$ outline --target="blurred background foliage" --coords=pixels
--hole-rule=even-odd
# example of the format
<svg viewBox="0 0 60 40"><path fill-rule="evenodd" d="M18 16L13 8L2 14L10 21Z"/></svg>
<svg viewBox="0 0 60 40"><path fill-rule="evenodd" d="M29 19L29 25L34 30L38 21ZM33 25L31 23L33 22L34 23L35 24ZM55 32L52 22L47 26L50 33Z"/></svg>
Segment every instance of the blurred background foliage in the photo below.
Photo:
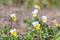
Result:
<svg viewBox="0 0 60 40"><path fill-rule="evenodd" d="M60 1L60 0L0 0L0 6L1 4L4 5L12 5L13 4L22 5L26 3L27 3L28 8L29 7L34 6L34 4L39 4L42 8L45 7L45 8L48 7L59 7Z"/></svg>

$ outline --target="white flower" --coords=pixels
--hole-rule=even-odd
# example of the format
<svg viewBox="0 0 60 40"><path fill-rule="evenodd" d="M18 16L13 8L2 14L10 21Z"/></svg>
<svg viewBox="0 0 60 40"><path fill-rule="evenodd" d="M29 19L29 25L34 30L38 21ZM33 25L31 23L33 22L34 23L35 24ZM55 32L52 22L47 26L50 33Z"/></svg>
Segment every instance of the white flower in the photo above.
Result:
<svg viewBox="0 0 60 40"><path fill-rule="evenodd" d="M15 27L13 30L16 31Z"/></svg>
<svg viewBox="0 0 60 40"><path fill-rule="evenodd" d="M13 13L14 14L10 14L10 17L14 17L17 16Z"/></svg>
<svg viewBox="0 0 60 40"><path fill-rule="evenodd" d="M46 16L42 16L42 22L46 23L47 21L47 17Z"/></svg>
<svg viewBox="0 0 60 40"><path fill-rule="evenodd" d="M38 12L38 10L36 8L32 13L34 17L36 17Z"/></svg>
<svg viewBox="0 0 60 40"><path fill-rule="evenodd" d="M45 19L47 19L47 16L42 16L42 20Z"/></svg>
<svg viewBox="0 0 60 40"><path fill-rule="evenodd" d="M41 9L39 5L36 5L33 7L40 10Z"/></svg>
<svg viewBox="0 0 60 40"><path fill-rule="evenodd" d="M36 9L31 13L35 14L33 13L38 13L38 9Z"/></svg>
<svg viewBox="0 0 60 40"><path fill-rule="evenodd" d="M14 14L10 14L10 18L11 17L13 21L16 21L17 19L16 15L13 13Z"/></svg>
<svg viewBox="0 0 60 40"><path fill-rule="evenodd" d="M38 8L38 5L35 5L34 8Z"/></svg>
<svg viewBox="0 0 60 40"><path fill-rule="evenodd" d="M11 29L10 32L12 33L16 31L15 27L14 29Z"/></svg>
<svg viewBox="0 0 60 40"><path fill-rule="evenodd" d="M12 34L14 30L12 29L10 31Z"/></svg>
<svg viewBox="0 0 60 40"><path fill-rule="evenodd" d="M33 22L32 24L36 30L39 30L40 29L40 25L38 21Z"/></svg>
<svg viewBox="0 0 60 40"><path fill-rule="evenodd" d="M11 29L10 32L12 36L17 36L17 33L15 28L13 29Z"/></svg>
<svg viewBox="0 0 60 40"><path fill-rule="evenodd" d="M36 21L31 24L34 26L40 24L38 23L40 22Z"/></svg>

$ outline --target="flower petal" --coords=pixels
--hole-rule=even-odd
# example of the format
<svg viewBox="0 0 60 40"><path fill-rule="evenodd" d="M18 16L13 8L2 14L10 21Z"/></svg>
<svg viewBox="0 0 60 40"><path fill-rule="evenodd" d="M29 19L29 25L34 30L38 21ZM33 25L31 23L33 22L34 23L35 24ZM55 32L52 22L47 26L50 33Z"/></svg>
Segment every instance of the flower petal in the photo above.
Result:
<svg viewBox="0 0 60 40"><path fill-rule="evenodd" d="M10 14L10 17L14 17L17 16L13 13L14 14Z"/></svg>
<svg viewBox="0 0 60 40"><path fill-rule="evenodd" d="M33 22L32 25L34 25L34 26L40 23L37 21Z"/></svg>

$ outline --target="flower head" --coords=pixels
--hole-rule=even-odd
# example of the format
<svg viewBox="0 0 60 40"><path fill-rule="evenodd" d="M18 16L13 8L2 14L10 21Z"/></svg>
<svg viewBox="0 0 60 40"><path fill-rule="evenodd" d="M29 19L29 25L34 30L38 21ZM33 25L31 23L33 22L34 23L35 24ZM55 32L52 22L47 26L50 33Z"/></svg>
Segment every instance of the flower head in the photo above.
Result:
<svg viewBox="0 0 60 40"><path fill-rule="evenodd" d="M14 29L11 29L10 32L12 36L16 36L17 34L15 27Z"/></svg>
<svg viewBox="0 0 60 40"><path fill-rule="evenodd" d="M53 20L53 26L57 26L58 24L56 20Z"/></svg>
<svg viewBox="0 0 60 40"><path fill-rule="evenodd" d="M42 8L38 5L36 5L33 7L39 10Z"/></svg>
<svg viewBox="0 0 60 40"><path fill-rule="evenodd" d="M37 16L38 10L36 8L32 13L34 17Z"/></svg>
<svg viewBox="0 0 60 40"><path fill-rule="evenodd" d="M16 21L17 19L15 14L10 14L10 18L11 17L13 21Z"/></svg>
<svg viewBox="0 0 60 40"><path fill-rule="evenodd" d="M42 22L46 23L47 21L47 17L46 16L42 16Z"/></svg>
<svg viewBox="0 0 60 40"><path fill-rule="evenodd" d="M37 21L36 21L31 24L34 26L38 24L40 23Z"/></svg>
<svg viewBox="0 0 60 40"><path fill-rule="evenodd" d="M32 24L36 30L39 30L40 29L40 25L38 21L33 22Z"/></svg>

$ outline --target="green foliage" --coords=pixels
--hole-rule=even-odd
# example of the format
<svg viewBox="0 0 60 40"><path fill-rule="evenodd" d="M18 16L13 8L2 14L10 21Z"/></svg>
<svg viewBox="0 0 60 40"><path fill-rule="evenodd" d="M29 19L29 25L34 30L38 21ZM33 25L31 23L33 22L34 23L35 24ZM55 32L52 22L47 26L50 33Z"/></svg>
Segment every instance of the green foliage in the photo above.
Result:
<svg viewBox="0 0 60 40"><path fill-rule="evenodd" d="M0 37L0 40L2 40L4 39Z"/></svg>
<svg viewBox="0 0 60 40"><path fill-rule="evenodd" d="M17 37L10 36L6 37L0 37L0 40L22 40L22 37L21 39L20 35Z"/></svg>
<svg viewBox="0 0 60 40"><path fill-rule="evenodd" d="M35 3L34 4L33 0L28 0L27 3L28 7L33 7Z"/></svg>
<svg viewBox="0 0 60 40"><path fill-rule="evenodd" d="M59 32L54 36L53 40L60 40L60 32Z"/></svg>
<svg viewBox="0 0 60 40"><path fill-rule="evenodd" d="M32 20L27 19L23 19L24 23L29 23L27 24L32 25Z"/></svg>
<svg viewBox="0 0 60 40"><path fill-rule="evenodd" d="M1 3L5 6L8 4L5 2Z"/></svg>
<svg viewBox="0 0 60 40"><path fill-rule="evenodd" d="M4 33L7 34L9 30L9 27L5 25L4 28Z"/></svg>
<svg viewBox="0 0 60 40"><path fill-rule="evenodd" d="M19 4L23 5L23 3L27 2L27 7L30 7L35 5L36 3L32 0L3 0L5 1L1 0L0 3L1 4L6 5L4 6L8 5L13 4L21 5ZM36 4L39 4L43 7L41 8L46 8L47 6L54 7L52 8L58 7L59 3L59 0L36 0L39 2ZM11 3L10 4L10 2L11 2Z"/></svg>
<svg viewBox="0 0 60 40"><path fill-rule="evenodd" d="M60 32L59 35L57 34L60 31L60 26L56 26L56 27L50 27L47 24L42 22L41 18L39 18L38 16L34 17L34 19L24 19L24 23L28 23L29 24L29 22L31 22L31 24L32 24L33 21L38 21L40 25L40 29L41 29L41 31L39 31L32 27L32 29L30 30L30 31L27 32L27 34L26 34L25 38L28 38L28 40L31 40L33 38L33 40L35 35L39 35L40 33L39 32L41 32L42 39L47 39L48 38L56 40L54 39L56 35L58 35L58 37L56 37L57 40L59 40L60 36L59 36L60 35ZM31 31L31 30L35 29L34 31ZM33 20L31 21L31 20ZM31 26L31 25L30 25ZM31 38L32 37L32 38ZM31 39L30 38L31 38ZM27 39L26 40L27 40Z"/></svg>
<svg viewBox="0 0 60 40"><path fill-rule="evenodd" d="M34 40L34 37L38 35L39 33L35 30L33 31L28 31L24 37L24 40Z"/></svg>

